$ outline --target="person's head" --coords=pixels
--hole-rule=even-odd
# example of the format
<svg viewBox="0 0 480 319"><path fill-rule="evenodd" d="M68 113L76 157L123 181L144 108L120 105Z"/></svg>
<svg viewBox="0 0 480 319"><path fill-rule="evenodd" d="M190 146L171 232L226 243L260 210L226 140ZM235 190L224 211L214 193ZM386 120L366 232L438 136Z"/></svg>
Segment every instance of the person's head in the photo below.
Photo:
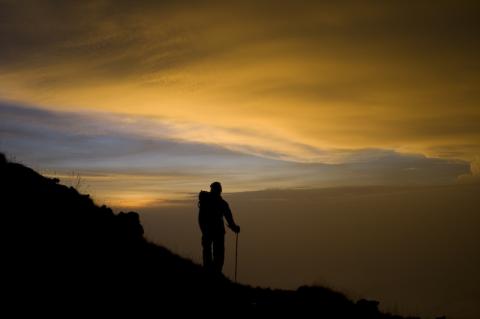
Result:
<svg viewBox="0 0 480 319"><path fill-rule="evenodd" d="M214 182L210 185L211 193L216 195L220 195L222 191L222 187L220 183L221 182Z"/></svg>

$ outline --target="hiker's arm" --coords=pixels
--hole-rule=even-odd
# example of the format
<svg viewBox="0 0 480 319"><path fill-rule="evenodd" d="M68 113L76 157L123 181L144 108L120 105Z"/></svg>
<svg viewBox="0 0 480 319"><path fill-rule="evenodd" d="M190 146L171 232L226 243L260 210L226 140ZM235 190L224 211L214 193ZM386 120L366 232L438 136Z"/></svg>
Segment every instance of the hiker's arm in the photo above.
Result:
<svg viewBox="0 0 480 319"><path fill-rule="evenodd" d="M228 227L233 231L237 233L240 232L240 228L235 222L230 208L227 202L224 202L224 214L226 221L227 219Z"/></svg>

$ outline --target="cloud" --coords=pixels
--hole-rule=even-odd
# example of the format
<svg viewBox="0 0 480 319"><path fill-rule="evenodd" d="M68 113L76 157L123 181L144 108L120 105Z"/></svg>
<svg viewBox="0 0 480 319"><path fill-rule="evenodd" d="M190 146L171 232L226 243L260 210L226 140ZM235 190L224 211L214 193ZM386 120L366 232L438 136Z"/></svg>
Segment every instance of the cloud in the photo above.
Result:
<svg viewBox="0 0 480 319"><path fill-rule="evenodd" d="M409 4L347 1L333 4L314 2L243 2L239 3L139 1L133 6L123 1L81 2L34 1L30 2L5 1L1 3L0 42L0 97L55 110L95 110L161 119L177 125L198 126L192 131L182 129L182 138L196 142L200 140L259 155L282 154L282 159L309 162L341 162L343 158L329 158L330 154L365 149L389 149L404 153L420 153L430 157L471 160L480 153L479 111L477 106L480 100L478 66L479 47L474 30L478 30L478 3L464 1Z"/></svg>
<svg viewBox="0 0 480 319"><path fill-rule="evenodd" d="M467 174L463 174L458 177L458 181L461 183L480 183L480 157L476 157L470 164L470 172Z"/></svg>
<svg viewBox="0 0 480 319"><path fill-rule="evenodd" d="M84 167L92 166L105 170L119 168L115 166L117 158L130 157L130 162L125 167L134 168L159 168L168 163L174 167L203 164L208 157L215 158L231 158L242 159L242 154L238 154L214 145L201 144L175 139L175 130L168 122L154 121L139 117L135 119L129 116L122 116L100 113L89 114L85 113L46 111L28 107L2 103L0 111L2 118L0 129L4 145L20 155L31 154L30 159L36 158L43 165L50 167L72 166L72 161ZM136 163L131 161L137 157L142 163ZM204 158L195 164L195 157ZM109 165L102 166L107 160ZM154 160L148 157L155 156Z"/></svg>
<svg viewBox="0 0 480 319"><path fill-rule="evenodd" d="M173 123L167 120L151 119L139 116L103 113L45 111L41 109L4 102L0 104L0 149L9 155L50 175L61 177L64 182L74 184L78 175L82 176L84 185L90 185L90 189L98 199L117 203L131 198L130 205L179 198L191 192L207 187L212 180L221 180L232 192L270 188L313 187L333 185L420 184L442 184L455 182L456 178L469 172L469 162L430 158L417 154L401 154L392 150L372 149L350 150L324 150L311 148L307 150L330 161L324 162L313 162L297 161L273 150L268 153L249 149L248 144L239 144L235 147L225 147L222 143L212 144L209 139L202 140L203 133L227 134L220 128L199 127L194 123ZM197 135L195 142L184 136ZM337 159L331 164L330 159Z"/></svg>

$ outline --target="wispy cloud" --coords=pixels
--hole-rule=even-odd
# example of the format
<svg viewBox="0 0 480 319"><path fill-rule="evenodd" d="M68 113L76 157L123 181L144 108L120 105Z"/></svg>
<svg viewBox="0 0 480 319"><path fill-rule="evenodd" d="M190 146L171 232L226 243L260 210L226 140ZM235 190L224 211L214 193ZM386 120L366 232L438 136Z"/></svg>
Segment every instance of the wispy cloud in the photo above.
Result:
<svg viewBox="0 0 480 319"><path fill-rule="evenodd" d="M100 113L47 111L36 108L5 103L0 103L0 148L8 154L46 173L63 177L66 182L75 183L78 173L82 178L83 185L90 185L89 190L102 199L132 198L138 203L180 197L208 186L211 181L220 180L226 184L229 191L239 191L271 188L308 187L336 185L407 184L429 184L454 182L458 176L469 172L469 162L430 158L417 154L401 154L391 150L372 149L329 151L311 148L310 152L325 153L325 159L337 158L335 163L317 161L311 162L288 160L280 153L253 152L242 147L226 147L220 144L212 144L208 139L201 144L201 133L196 139L198 143L184 137L197 129L195 124L174 125L168 121L125 115ZM219 127L206 131L223 133Z"/></svg>

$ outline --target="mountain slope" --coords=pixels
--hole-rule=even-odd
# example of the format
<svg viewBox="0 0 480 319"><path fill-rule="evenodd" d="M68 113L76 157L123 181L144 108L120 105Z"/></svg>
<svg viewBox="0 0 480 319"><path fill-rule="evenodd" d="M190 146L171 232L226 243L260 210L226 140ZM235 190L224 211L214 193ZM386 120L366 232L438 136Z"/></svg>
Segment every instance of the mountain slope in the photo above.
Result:
<svg viewBox="0 0 480 319"><path fill-rule="evenodd" d="M402 318L377 311L378 302L362 300L354 303L341 294L322 287L301 287L295 291L261 289L233 283L223 276L206 273L202 267L144 239L138 213L132 212L116 214L106 206L97 206L89 196L80 194L73 188L59 184L59 180L44 177L27 167L6 161L4 156L0 154L0 184L3 235L6 235L4 254L4 286L8 294L7 304L18 313L26 311L53 313L70 313L96 311L106 311L110 313L121 313L125 311L154 311L161 314L171 311L215 315L294 315L298 317L339 318Z"/></svg>

